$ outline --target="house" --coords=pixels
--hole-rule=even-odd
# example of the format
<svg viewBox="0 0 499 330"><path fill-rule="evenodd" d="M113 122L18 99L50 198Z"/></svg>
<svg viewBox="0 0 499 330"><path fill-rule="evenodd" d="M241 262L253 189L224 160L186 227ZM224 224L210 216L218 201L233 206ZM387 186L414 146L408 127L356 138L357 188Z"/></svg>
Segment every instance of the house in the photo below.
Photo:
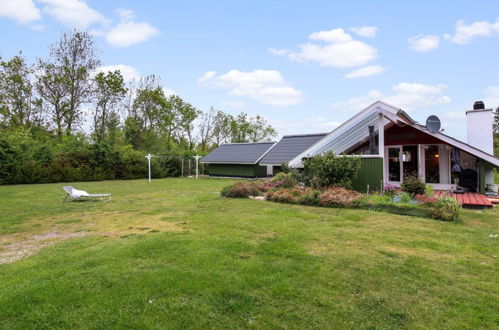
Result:
<svg viewBox="0 0 499 330"><path fill-rule="evenodd" d="M357 176L353 183L355 189L360 191L381 189L383 184L399 185L407 175L416 175L424 182L431 185L436 189L448 190L457 188L457 185L484 193L487 185L493 183L493 167L499 168L499 158L493 156L493 111L484 107L482 102L476 102L473 110L466 111L468 131L468 143L460 141L445 134L438 130L434 131L415 121L403 110L380 101L374 103L345 122L312 146L290 160L289 165L296 168L303 168L302 160L329 151L339 155L358 155L361 159L361 167Z"/></svg>
<svg viewBox="0 0 499 330"><path fill-rule="evenodd" d="M267 166L267 174L272 175L277 173L280 171L282 162L287 163L325 137L328 133L318 133L314 134L292 135L284 136L276 145L272 147L266 155L260 160L259 164L262 166Z"/></svg>
<svg viewBox="0 0 499 330"><path fill-rule="evenodd" d="M250 161L244 165L252 167L252 171L247 167L232 167L232 164L242 166L240 159L247 153L248 144L235 144L223 145L204 158L203 162L212 162L217 158L219 166L224 166L224 170L216 168L213 173L227 172L230 167L232 176L260 176L266 166L268 175L278 170L282 161L287 161L290 167L303 169L303 159L330 151L338 155L357 156L361 158L361 167L352 185L357 191L380 190L386 184L399 186L406 176L417 175L421 180L439 190L454 190L459 186L484 193L488 184L493 184L493 168L499 168L499 158L493 156L493 109L485 109L483 102L475 102L473 110L465 111L467 124L467 142L462 142L443 133L439 128L428 127L415 121L403 110L378 100L327 134L317 134L285 136L276 144L268 144L252 156ZM216 156L222 152L223 157Z"/></svg>
<svg viewBox="0 0 499 330"><path fill-rule="evenodd" d="M267 174L267 168L258 164L261 159L277 142L258 142L256 143L237 143L223 144L201 159L200 162L205 164L209 164L209 175L214 176L250 177L265 177Z"/></svg>

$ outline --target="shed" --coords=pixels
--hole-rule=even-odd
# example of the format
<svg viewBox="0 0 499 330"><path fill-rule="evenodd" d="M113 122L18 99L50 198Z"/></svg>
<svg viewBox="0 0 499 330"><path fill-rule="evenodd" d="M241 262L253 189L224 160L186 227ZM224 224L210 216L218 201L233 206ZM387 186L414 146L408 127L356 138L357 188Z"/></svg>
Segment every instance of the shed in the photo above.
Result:
<svg viewBox="0 0 499 330"><path fill-rule="evenodd" d="M237 143L223 144L201 159L200 163L209 164L209 172L210 176L250 177L263 177L267 175L267 168L258 164L258 163L277 142L257 142L255 143Z"/></svg>

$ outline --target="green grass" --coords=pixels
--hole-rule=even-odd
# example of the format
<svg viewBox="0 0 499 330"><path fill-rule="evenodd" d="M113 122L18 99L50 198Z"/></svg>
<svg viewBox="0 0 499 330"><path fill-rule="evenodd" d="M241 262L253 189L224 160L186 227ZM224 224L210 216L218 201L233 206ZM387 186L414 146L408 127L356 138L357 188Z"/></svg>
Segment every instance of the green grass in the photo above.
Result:
<svg viewBox="0 0 499 330"><path fill-rule="evenodd" d="M7 255L13 246L25 245L32 255L14 262L0 264L0 328L229 328L318 328L494 328L499 326L498 239L490 236L499 233L499 210L465 211L458 222L447 222L361 210L317 208L240 199L222 199L217 192L231 181L220 179L161 179L149 184L143 180L76 183L77 188L97 193L113 193L113 203L83 202L61 203L63 184L0 186L0 257Z"/></svg>

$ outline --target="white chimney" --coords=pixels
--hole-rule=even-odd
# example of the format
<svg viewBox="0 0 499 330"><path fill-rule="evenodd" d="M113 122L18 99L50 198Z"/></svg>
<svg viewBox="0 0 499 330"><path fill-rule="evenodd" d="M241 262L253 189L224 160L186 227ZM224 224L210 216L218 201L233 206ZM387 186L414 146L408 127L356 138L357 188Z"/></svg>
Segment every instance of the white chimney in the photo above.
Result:
<svg viewBox="0 0 499 330"><path fill-rule="evenodd" d="M494 118L493 109L486 109L482 101L476 101L473 106L473 110L466 111L467 121L467 143L472 146L480 150L493 155L493 124Z"/></svg>

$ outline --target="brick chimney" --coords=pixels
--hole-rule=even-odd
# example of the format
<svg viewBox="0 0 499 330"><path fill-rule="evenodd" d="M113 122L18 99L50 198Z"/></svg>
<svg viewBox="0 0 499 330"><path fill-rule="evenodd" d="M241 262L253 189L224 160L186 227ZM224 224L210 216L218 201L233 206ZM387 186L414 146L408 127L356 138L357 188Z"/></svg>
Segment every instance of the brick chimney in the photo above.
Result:
<svg viewBox="0 0 499 330"><path fill-rule="evenodd" d="M493 109L485 109L484 103L481 101L476 101L473 106L473 110L466 111L467 123L467 143L472 146L480 150L493 155L493 122L494 118Z"/></svg>

